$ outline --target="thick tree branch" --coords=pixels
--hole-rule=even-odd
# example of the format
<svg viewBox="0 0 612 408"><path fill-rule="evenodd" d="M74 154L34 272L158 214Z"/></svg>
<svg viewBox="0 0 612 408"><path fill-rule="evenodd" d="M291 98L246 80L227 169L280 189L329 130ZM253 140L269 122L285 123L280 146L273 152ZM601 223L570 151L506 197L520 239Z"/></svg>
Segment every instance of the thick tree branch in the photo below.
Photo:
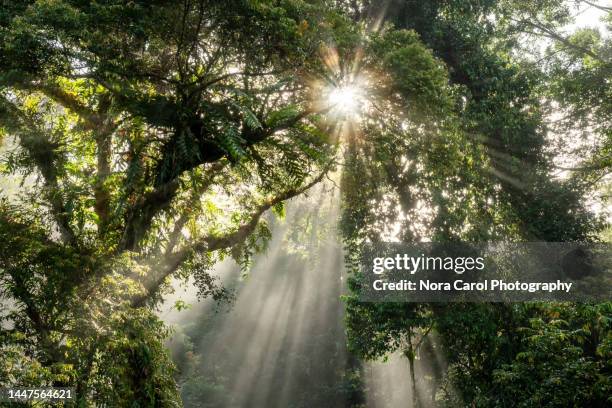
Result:
<svg viewBox="0 0 612 408"><path fill-rule="evenodd" d="M173 136L162 148L162 156L158 162L155 170L156 176L155 185L160 186L169 182L178 177L183 173L205 163L212 163L228 156L228 152L220 147L215 136L207 128L207 124L201 120L194 120L190 125L188 130L179 127ZM293 117L272 126L264 126L254 129L247 126L243 126L240 137L244 141L241 146L246 148L262 141L280 131L289 129L308 116L317 112L311 109L305 109ZM193 137L199 153L188 159L177 160L179 153L179 140L186 137ZM169 171L162 171L165 167Z"/></svg>
<svg viewBox="0 0 612 408"><path fill-rule="evenodd" d="M150 297L157 292L169 276L176 272L185 261L190 257L193 252L210 252L222 249L230 248L236 245L243 243L256 228L262 215L269 209L277 204L299 195L306 191L321 181L329 171L333 162L330 162L322 172L309 183L299 188L288 190L260 204L250 215L247 221L233 231L221 236L207 236L202 238L188 246L168 256L161 267L157 269L159 272L155 278L145 286L145 293L133 299L132 304L135 307L142 307Z"/></svg>
<svg viewBox="0 0 612 408"><path fill-rule="evenodd" d="M103 95L101 99L92 125L94 125L93 131L95 136L97 169L96 180L94 186L94 210L98 217L98 232L100 236L104 235L110 220L110 203L111 197L105 183L111 173L112 135L117 127L117 123L108 113L111 103L110 95Z"/></svg>
<svg viewBox="0 0 612 408"><path fill-rule="evenodd" d="M169 206L179 187L179 179L175 178L143 196L128 212L126 223L121 240L118 246L118 251L133 250L148 231L154 217Z"/></svg>
<svg viewBox="0 0 612 408"><path fill-rule="evenodd" d="M278 75L283 73L284 71L275 70L267 72L255 72L245 71L233 72L218 76L207 81L201 84L192 91L192 94L203 91L205 89L217 83L234 76L258 77L265 76Z"/></svg>
<svg viewBox="0 0 612 408"><path fill-rule="evenodd" d="M35 91L40 92L49 98L80 116L84 120L89 122L95 119L96 113L89 107L81 101L75 96L66 91L60 86L55 83L45 80L39 80L26 76L26 77L11 84L13 86L17 89L30 92Z"/></svg>
<svg viewBox="0 0 612 408"><path fill-rule="evenodd" d="M596 8L603 11L610 12L612 11L612 7L608 7L597 4L586 0L579 0L579 2L582 2L588 4L588 5Z"/></svg>
<svg viewBox="0 0 612 408"><path fill-rule="evenodd" d="M602 170L609 168L612 164L604 161L604 162L599 163L591 165L583 166L571 167L567 167L563 166L553 165L553 167L560 170L581 172L584 171L584 172Z"/></svg>
<svg viewBox="0 0 612 408"><path fill-rule="evenodd" d="M177 148L175 139L164 147L162 157L159 162L158 177L155 183L155 190L147 194L129 211L123 236L118 249L119 251L135 249L150 227L152 219L163 210L168 207L178 191L178 178L185 172L205 163L215 163L213 169L219 169L225 165L224 157L228 154L213 142L212 137L199 136L199 153L193 161L184 160L178 161L172 159ZM307 109L293 117L274 126L255 129L244 127L242 134L246 148L264 140L279 131L290 128L314 112ZM173 164L174 168L162 176L161 169L165 160ZM199 123L199 128L193 128L192 134L204 134L203 124Z"/></svg>
<svg viewBox="0 0 612 408"><path fill-rule="evenodd" d="M539 33L523 29L522 31L528 34L537 35L542 35L560 43L567 47L586 55L605 64L610 64L610 61L605 60L594 52L588 49L571 42L571 41L538 21L539 20L523 19L524 20L510 19L517 23L529 25L539 31Z"/></svg>
<svg viewBox="0 0 612 408"><path fill-rule="evenodd" d="M75 96L67 92L59 86L55 84L44 83L42 84L34 85L33 88L39 90L47 96L63 106L77 114L77 115L90 124L97 124L102 120L95 111L82 102Z"/></svg>
<svg viewBox="0 0 612 408"><path fill-rule="evenodd" d="M214 164L208 170L208 180L202 185L192 191L192 195L189 204L192 207L200 207L201 205L199 202L202 192L206 191L215 181L217 173L230 162L225 161L223 162L218 162ZM191 209L185 209L177 220L171 233L165 249L165 255L171 255L179 241L182 230L193 213Z"/></svg>

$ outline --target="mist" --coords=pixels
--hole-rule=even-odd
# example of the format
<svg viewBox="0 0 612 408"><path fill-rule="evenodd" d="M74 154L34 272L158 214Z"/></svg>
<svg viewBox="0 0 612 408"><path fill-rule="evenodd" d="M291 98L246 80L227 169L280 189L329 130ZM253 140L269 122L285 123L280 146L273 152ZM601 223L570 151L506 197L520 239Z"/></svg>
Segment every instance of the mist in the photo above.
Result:
<svg viewBox="0 0 612 408"><path fill-rule="evenodd" d="M244 275L234 261L226 260L218 264L211 273L227 288L233 291L234 301L229 304L216 304L210 299L198 302L194 286L175 284L175 292L167 298L160 314L166 323L174 327L175 333L168 343L180 372L178 380L185 407L250 407L255 406L278 407L349 406L366 403L370 407L407 407L412 402L408 360L396 354L385 362L362 362L348 352L344 326L344 311L341 297L345 290L344 254L336 226L339 214L339 192L323 186L311 196L294 200L288 204L285 218L268 217L273 237L266 252L256 256L251 269ZM430 383L425 377L431 378L431 365L422 358L416 360L417 386L420 401L431 398ZM178 311L173 305L178 300L191 304L188 310Z"/></svg>

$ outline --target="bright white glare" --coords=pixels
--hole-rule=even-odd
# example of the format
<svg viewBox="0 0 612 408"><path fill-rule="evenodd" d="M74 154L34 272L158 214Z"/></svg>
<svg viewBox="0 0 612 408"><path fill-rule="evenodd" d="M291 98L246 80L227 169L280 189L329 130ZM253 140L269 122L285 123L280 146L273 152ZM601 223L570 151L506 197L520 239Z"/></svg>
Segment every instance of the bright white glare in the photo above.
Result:
<svg viewBox="0 0 612 408"><path fill-rule="evenodd" d="M329 105L334 112L344 115L350 115L358 113L361 107L361 99L362 97L360 89L354 86L346 85L345 86L335 87L330 90L327 96L327 98Z"/></svg>

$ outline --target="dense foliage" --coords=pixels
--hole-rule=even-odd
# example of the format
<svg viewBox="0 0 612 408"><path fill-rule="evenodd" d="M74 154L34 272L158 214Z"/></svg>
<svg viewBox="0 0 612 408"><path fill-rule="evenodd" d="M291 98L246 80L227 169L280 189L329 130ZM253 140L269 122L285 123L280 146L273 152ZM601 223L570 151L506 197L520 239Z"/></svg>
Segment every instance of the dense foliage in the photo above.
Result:
<svg viewBox="0 0 612 408"><path fill-rule="evenodd" d="M320 4L292 0L279 2L45 1L4 2L0 14L0 103L2 138L9 147L2 169L6 175L24 175L22 194L3 200L0 209L0 234L4 243L0 260L0 290L9 307L3 310L1 348L10 358L1 360L0 381L3 385L76 385L80 405L94 402L111 406L175 406L180 404L168 357L162 345L167 331L151 309L168 288L168 278L194 279L202 296L225 297L207 269L219 258L230 254L246 267L251 253L263 247L270 234L260 216L271 207L281 213L283 201L308 189L331 169L336 143L311 98L310 81L327 74L319 56L325 43L349 44L355 36L346 19Z"/></svg>
<svg viewBox="0 0 612 408"><path fill-rule="evenodd" d="M435 115L426 122L440 125L433 129L405 122L404 111L387 110L376 126L366 122L365 138L356 140L350 149L343 185L345 209L342 224L353 268L362 243L388 240L481 241L506 240L597 241L604 226L584 203L609 172L610 41L593 29L580 30L565 39L558 29L569 21L570 6L556 2L392 2L385 17L397 27L416 30L435 56L443 61L449 72L449 83L437 85L438 96L445 90L454 101L450 105L439 99L435 106L447 106L443 115ZM347 326L351 350L366 358L379 358L399 349L408 359L412 370L425 336L437 333L436 347L447 357L448 369L434 374L430 386L435 389L431 396L418 395L412 376L414 405L428 406L435 403L465 406L602 406L610 403L610 304L590 305L549 304L535 305L503 305L377 304L358 302L359 272L355 272L348 301ZM574 173L563 180L553 175L558 167L550 153L554 135L575 166L561 169ZM553 40L545 51L526 51L525 40L545 36ZM384 7L382 2L364 2L364 8L352 9L354 15L377 14ZM567 143L581 132L589 135L587 143ZM549 124L553 111L568 113L565 119ZM543 68L533 61L537 58L548 61Z"/></svg>
<svg viewBox="0 0 612 408"><path fill-rule="evenodd" d="M338 167L342 174L342 230L350 270L363 242L387 240L485 241L497 240L595 241L601 238L605 219L592 213L587 199L609 193L611 130L611 39L593 28L564 33L574 2L493 0L373 1L233 0L229 1L5 0L0 9L0 141L3 147L2 175L13 187L0 197L0 297L0 386L76 386L79 406L182 406L175 368L164 344L169 331L154 310L170 290L170 279L196 283L200 298L227 299L229 294L210 273L211 266L231 255L246 271L254 254L265 249L271 235L264 215L269 209L282 218L286 200L304 193ZM410 362L413 404L430 404L416 393L414 364L426 347L442 350L449 366L432 374L435 403L462 406L606 406L612 394L610 304L586 305L554 304L494 305L369 304L358 302L359 276L354 273L345 304L348 348L363 359L374 359L399 350ZM312 390L322 401L360 405L358 363L349 357L343 373L336 373L338 389ZM354 113L333 108L324 95L347 84L360 86ZM181 383L186 404L199 399L194 380ZM179 361L178 367L207 383L207 374ZM548 41L541 50L525 47L535 38ZM288 255L285 262L295 269L301 261ZM229 402L217 392L218 407ZM337 358L336 348L325 355Z"/></svg>

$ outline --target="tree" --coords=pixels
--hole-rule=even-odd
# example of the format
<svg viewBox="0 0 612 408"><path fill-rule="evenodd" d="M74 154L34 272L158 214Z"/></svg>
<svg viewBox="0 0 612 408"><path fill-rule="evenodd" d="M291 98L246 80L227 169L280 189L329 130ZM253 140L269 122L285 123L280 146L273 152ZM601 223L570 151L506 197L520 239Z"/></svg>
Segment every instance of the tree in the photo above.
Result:
<svg viewBox="0 0 612 408"><path fill-rule="evenodd" d="M269 209L282 210L283 202L311 188L332 168L336 145L328 122L321 120L326 108L314 105L310 81L327 74L319 56L321 45L333 42L342 53L354 42L354 29L321 2L309 3L298 1L265 2L157 1L86 2L65 0L6 3L0 13L0 111L2 138L18 142L2 166L5 174L29 176L27 192L19 199L4 200L0 207L0 235L4 243L0 260L0 294L12 304L2 315L1 349L10 357L2 362L0 380L3 385L76 385L80 405L139 406L180 406L172 375L173 367L162 344L168 331L152 312L155 305L169 289L169 278L194 278L202 296L224 297L224 292L208 272L209 265L230 254L246 266L252 253L263 248L270 234L261 216Z"/></svg>
<svg viewBox="0 0 612 408"><path fill-rule="evenodd" d="M534 2L527 5L509 1L503 3L500 26L509 39L531 60L541 65L543 73L540 93L549 106L546 113L550 120L549 126L552 131L568 139L581 140L568 147L558 144L564 155L569 156L574 163L559 166L560 170L572 172L573 183L586 183L592 185L605 178L610 170L610 118L611 109L609 101L610 86L606 81L612 69L612 58L610 50L610 40L606 34L610 29L610 8L596 2L578 0L571 2ZM579 27L571 31L566 27L576 21L574 17L590 9L598 9L602 14L601 26ZM527 42L544 42L545 47L535 48L522 46Z"/></svg>
<svg viewBox="0 0 612 408"><path fill-rule="evenodd" d="M412 126L413 117L403 122L392 109L381 109L381 131L364 131L369 137L349 150L343 184L344 203L343 232L349 255L347 262L355 274L347 304L349 341L364 357L377 357L395 350L407 331L417 333L430 327L429 315L449 362L447 377L459 394L442 396L457 405L512 406L518 401L507 388L508 394L500 393L498 376L508 366L518 365L525 352L535 353L525 334L531 327L530 319L546 319L546 313L537 307L515 308L508 305L450 305L396 304L374 305L358 301L360 282L357 261L362 244L392 239L407 242L426 240L441 241L531 240L558 241L594 241L604 225L583 205L590 190L589 184L555 179L548 144L543 89L555 89L538 85L552 77L532 63L516 57L517 44L507 40L508 29L500 22L502 17L510 19L523 12L522 2L429 2L395 1L388 6L382 2L343 2L354 17L373 16L393 23L395 27L415 30L425 44L447 66L449 82L445 87L452 101L443 114L445 124L427 132L427 127ZM580 403L565 395L565 404L601 404L607 385L599 383ZM579 347L574 350L576 359L584 359L592 369L605 377L601 360ZM522 371L520 378L537 388L554 377L552 370L543 377L535 378ZM595 103L586 116L604 124L607 117ZM546 2L528 3L536 13L546 13L556 5ZM609 85L594 91L584 82L583 95L609 92ZM560 305L569 315L576 310L574 305ZM604 70L593 76L594 81L605 81ZM552 329L541 340L554 343ZM398 316L411 316L409 323ZM401 331L393 324L400 321ZM607 348L603 340L598 347ZM554 353L552 346L546 353Z"/></svg>
<svg viewBox="0 0 612 408"><path fill-rule="evenodd" d="M263 215L270 210L282 215L284 202L309 190L335 168L339 151L345 152L342 170L342 229L352 271L363 244L393 239L405 242L511 240L593 241L604 225L584 203L594 183L609 171L609 40L588 29L569 35L559 30L569 19L567 6L548 1L468 1L394 2L364 1L128 1L34 0L4 3L0 15L0 139L15 143L0 168L7 177L22 176L22 194L0 201L0 292L10 306L1 315L0 348L7 357L0 362L0 385L76 385L80 405L180 406L172 365L162 344L169 330L153 315L156 305L170 289L169 279L194 279L201 297L224 298L228 295L209 272L210 265L230 255L246 269L253 254L264 249L271 235ZM414 361L427 334L437 332L450 362L447 376L459 392L444 398L479 405L535 404L555 384L580 380L585 392L575 398L567 392L550 404L603 404L608 393L609 304L582 308L574 305L497 305L365 304L358 301L359 273L354 273L347 302L347 327L351 349L364 358L376 358L399 348L408 358L415 390ZM572 179L554 178L545 118L553 102L597 132L602 142ZM546 69L517 55L519 37L527 34L551 39ZM535 398L518 400L517 391L528 384ZM531 360L551 363L538 374L528 367ZM364 19L389 11L373 25ZM557 356L568 350L567 361Z"/></svg>

